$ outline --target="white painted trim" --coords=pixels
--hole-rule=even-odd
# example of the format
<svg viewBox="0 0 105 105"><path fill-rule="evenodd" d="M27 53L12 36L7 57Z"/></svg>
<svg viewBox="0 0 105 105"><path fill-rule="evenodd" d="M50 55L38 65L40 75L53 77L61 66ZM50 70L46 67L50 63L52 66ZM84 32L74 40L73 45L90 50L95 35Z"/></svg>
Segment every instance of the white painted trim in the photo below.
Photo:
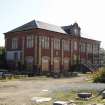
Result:
<svg viewBox="0 0 105 105"><path fill-rule="evenodd" d="M20 60L21 58L21 51L17 50L18 51L14 50L16 51L7 51L6 54L6 58L7 62L9 60L15 60L14 55L16 52L17 54L17 60Z"/></svg>

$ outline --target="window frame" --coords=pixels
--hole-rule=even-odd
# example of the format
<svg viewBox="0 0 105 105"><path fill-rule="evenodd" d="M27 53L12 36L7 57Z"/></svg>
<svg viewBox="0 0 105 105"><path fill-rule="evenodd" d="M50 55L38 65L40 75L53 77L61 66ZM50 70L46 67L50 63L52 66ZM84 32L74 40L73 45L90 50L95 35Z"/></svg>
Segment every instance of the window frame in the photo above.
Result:
<svg viewBox="0 0 105 105"><path fill-rule="evenodd" d="M61 46L60 45L60 39L56 38L54 40L54 49L56 50L60 50Z"/></svg>
<svg viewBox="0 0 105 105"><path fill-rule="evenodd" d="M12 47L11 45L12 49L17 49L18 47L18 39L19 38L16 37L12 38Z"/></svg>
<svg viewBox="0 0 105 105"><path fill-rule="evenodd" d="M34 44L34 39L33 35L28 35L26 38L26 44L27 48L32 48L34 46L33 42Z"/></svg>

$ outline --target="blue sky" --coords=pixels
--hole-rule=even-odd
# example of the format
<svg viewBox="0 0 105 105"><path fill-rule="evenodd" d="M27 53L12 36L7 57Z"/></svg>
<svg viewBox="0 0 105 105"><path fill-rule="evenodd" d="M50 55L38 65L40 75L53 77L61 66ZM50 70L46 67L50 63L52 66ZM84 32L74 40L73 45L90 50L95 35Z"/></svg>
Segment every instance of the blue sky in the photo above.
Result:
<svg viewBox="0 0 105 105"><path fill-rule="evenodd" d="M0 0L0 46L4 46L4 37L3 33L4 33L13 29L17 27L34 19L49 23L54 24L60 26L65 25L69 25L75 23L73 22L77 22L80 26L82 30L81 31L83 37L91 38L94 39L102 41L101 47L104 47L105 49L105 43L104 39L105 35L105 4L105 0Z"/></svg>

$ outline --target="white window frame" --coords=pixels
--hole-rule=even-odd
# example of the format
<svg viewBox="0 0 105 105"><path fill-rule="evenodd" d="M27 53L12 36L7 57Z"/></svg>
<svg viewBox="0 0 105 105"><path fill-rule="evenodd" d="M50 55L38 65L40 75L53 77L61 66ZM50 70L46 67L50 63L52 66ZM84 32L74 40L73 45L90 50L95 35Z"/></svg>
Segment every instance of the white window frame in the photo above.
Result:
<svg viewBox="0 0 105 105"><path fill-rule="evenodd" d="M28 35L30 36L27 36L26 42L27 48L32 48L33 46L34 39L33 35Z"/></svg>
<svg viewBox="0 0 105 105"><path fill-rule="evenodd" d="M48 49L49 47L49 37L43 36L41 40L42 40L42 48Z"/></svg>
<svg viewBox="0 0 105 105"><path fill-rule="evenodd" d="M12 38L12 49L17 49L18 47L18 38Z"/></svg>
<svg viewBox="0 0 105 105"><path fill-rule="evenodd" d="M60 39L55 38L54 41L54 49L59 50L60 50Z"/></svg>
<svg viewBox="0 0 105 105"><path fill-rule="evenodd" d="M70 41L68 40L64 40L63 43L63 50L68 51L70 50Z"/></svg>

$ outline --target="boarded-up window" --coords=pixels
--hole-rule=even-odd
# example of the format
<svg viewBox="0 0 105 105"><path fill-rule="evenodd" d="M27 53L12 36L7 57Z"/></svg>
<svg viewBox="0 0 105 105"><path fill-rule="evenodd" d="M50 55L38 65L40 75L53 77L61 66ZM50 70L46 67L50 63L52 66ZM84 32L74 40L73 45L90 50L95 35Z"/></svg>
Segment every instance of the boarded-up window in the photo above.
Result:
<svg viewBox="0 0 105 105"><path fill-rule="evenodd" d="M73 56L73 64L77 64L77 55L75 53Z"/></svg>
<svg viewBox="0 0 105 105"><path fill-rule="evenodd" d="M49 69L49 62L48 58L43 57L42 60L42 71L48 71Z"/></svg>
<svg viewBox="0 0 105 105"><path fill-rule="evenodd" d="M64 70L68 70L69 68L69 59L68 58L64 58Z"/></svg>
<svg viewBox="0 0 105 105"><path fill-rule="evenodd" d="M59 72L60 70L60 62L58 58L54 58L54 72Z"/></svg>
<svg viewBox="0 0 105 105"><path fill-rule="evenodd" d="M26 65L28 70L32 70L33 68L33 57L31 56L27 56L26 59Z"/></svg>

